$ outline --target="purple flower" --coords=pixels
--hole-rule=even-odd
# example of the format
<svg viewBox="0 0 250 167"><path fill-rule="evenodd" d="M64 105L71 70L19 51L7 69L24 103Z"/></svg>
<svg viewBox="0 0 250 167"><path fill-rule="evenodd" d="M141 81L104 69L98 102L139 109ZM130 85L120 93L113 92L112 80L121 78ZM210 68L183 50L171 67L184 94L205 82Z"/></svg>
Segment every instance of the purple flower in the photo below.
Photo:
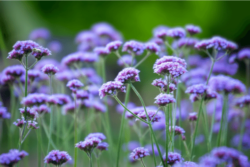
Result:
<svg viewBox="0 0 250 167"><path fill-rule="evenodd" d="M163 159L167 164L171 165L175 165L174 164L183 162L183 159L179 153L172 152L168 152L168 157L166 160L166 153L163 157Z"/></svg>
<svg viewBox="0 0 250 167"><path fill-rule="evenodd" d="M144 112L144 107L137 107L130 110L130 111L136 115L137 115L142 112ZM133 116L130 112L126 112L125 116L127 117L125 118L132 119L134 118L134 114Z"/></svg>
<svg viewBox="0 0 250 167"><path fill-rule="evenodd" d="M30 129L38 129L39 127L38 128L37 123L38 122L29 120L28 123L27 128Z"/></svg>
<svg viewBox="0 0 250 167"><path fill-rule="evenodd" d="M218 92L222 92L223 91L227 93L236 93L234 94L242 93L246 91L246 88L244 84L238 80L227 76L219 75L220 76L215 76L210 78L209 82L209 86L214 90Z"/></svg>
<svg viewBox="0 0 250 167"><path fill-rule="evenodd" d="M122 44L122 42L120 41L115 41L108 43L106 46L106 47L109 52L113 52L118 50Z"/></svg>
<svg viewBox="0 0 250 167"><path fill-rule="evenodd" d="M165 39L167 35L167 31L170 29L168 27L164 26L159 26L155 28L154 28L153 32L154 36L155 37L165 40Z"/></svg>
<svg viewBox="0 0 250 167"><path fill-rule="evenodd" d="M176 62L168 62L155 66L154 67L154 73L162 75L170 74L172 77L176 77L175 78L180 76L186 73L188 71L185 68L178 63Z"/></svg>
<svg viewBox="0 0 250 167"><path fill-rule="evenodd" d="M125 109L124 108L122 105L118 104L116 107L116 111L121 114L123 113ZM130 110L131 110L137 106L132 102L128 102L127 106L126 107ZM123 104L125 105L124 102Z"/></svg>
<svg viewBox="0 0 250 167"><path fill-rule="evenodd" d="M204 94L206 92L207 88L208 87L204 84L199 84L195 85L188 87L186 91L185 92L185 93L194 94Z"/></svg>
<svg viewBox="0 0 250 167"><path fill-rule="evenodd" d="M98 43L98 38L96 34L94 32L90 31L81 31L81 32L77 34L75 41L78 43L84 43L94 46Z"/></svg>
<svg viewBox="0 0 250 167"><path fill-rule="evenodd" d="M238 106L242 108L243 107L250 105L250 95L245 95L245 96L238 98L236 102L236 106Z"/></svg>
<svg viewBox="0 0 250 167"><path fill-rule="evenodd" d="M131 54L140 55L143 53L145 48L143 43L142 43L132 40L133 41L129 41L124 44L122 50L123 52L127 52Z"/></svg>
<svg viewBox="0 0 250 167"><path fill-rule="evenodd" d="M48 79L48 76L41 72L42 71L36 70L29 70L28 73L28 77L31 81L38 80L39 81L40 80L44 80Z"/></svg>
<svg viewBox="0 0 250 167"><path fill-rule="evenodd" d="M156 43L152 42L149 42L145 44L145 49L149 51L158 55L161 50L160 48Z"/></svg>
<svg viewBox="0 0 250 167"><path fill-rule="evenodd" d="M147 149L148 149L150 154L153 154L152 145L150 144L149 144L144 147ZM155 156L159 156L159 154L156 144L153 145L154 148L153 147L155 155ZM159 148L162 153L164 149L163 148L160 144L159 147Z"/></svg>
<svg viewBox="0 0 250 167"><path fill-rule="evenodd" d="M47 95L43 94L35 93L31 94L27 95L29 96L23 98L22 103L23 105L28 106L41 105L46 103L47 99Z"/></svg>
<svg viewBox="0 0 250 167"><path fill-rule="evenodd" d="M124 56L120 56L122 57L118 59L117 63L119 66L126 67L125 63L126 64L130 66L132 66L136 64L136 59L133 59L133 56L129 55L122 55Z"/></svg>
<svg viewBox="0 0 250 167"><path fill-rule="evenodd" d="M84 151L89 154L92 154L90 153L94 150L93 149L97 147L100 142L101 144L101 140L95 137L89 139L87 139L84 141L82 141L76 144L75 147L76 147Z"/></svg>
<svg viewBox="0 0 250 167"><path fill-rule="evenodd" d="M76 98L78 99L85 100L83 99L88 99L89 97L89 92L86 90L78 90L76 93Z"/></svg>
<svg viewBox="0 0 250 167"><path fill-rule="evenodd" d="M220 160L218 158L211 156L205 156L200 158L200 163L198 164L204 167L216 167L220 164Z"/></svg>
<svg viewBox="0 0 250 167"><path fill-rule="evenodd" d="M72 159L68 153L64 151L54 150L53 150L45 157L44 162L44 163L51 164L58 166L58 165L60 166L65 163L71 160Z"/></svg>
<svg viewBox="0 0 250 167"><path fill-rule="evenodd" d="M166 106L167 104L174 103L176 102L175 97L174 99L173 95L169 94L166 94L162 93L155 97L155 99L156 99L154 103L158 104L160 106Z"/></svg>
<svg viewBox="0 0 250 167"><path fill-rule="evenodd" d="M127 151L131 152L138 147L140 147L140 143L137 141L131 141L126 144L123 144L123 150L126 151Z"/></svg>
<svg viewBox="0 0 250 167"><path fill-rule="evenodd" d="M105 47L96 47L94 50L95 53L99 56L105 57L110 54L110 51Z"/></svg>
<svg viewBox="0 0 250 167"><path fill-rule="evenodd" d="M6 108L1 106L0 109L0 118L4 119L8 119L12 116L11 115L9 112L8 113Z"/></svg>
<svg viewBox="0 0 250 167"><path fill-rule="evenodd" d="M240 50L238 54L238 59L241 60L250 59L250 48L244 48Z"/></svg>
<svg viewBox="0 0 250 167"><path fill-rule="evenodd" d="M34 106L32 109L36 111L37 113L41 114L46 113L50 113L50 109L47 105L43 104L39 106Z"/></svg>
<svg viewBox="0 0 250 167"><path fill-rule="evenodd" d="M250 145L249 141L250 139L250 135L246 133L242 136L242 147L244 150L248 150L250 149ZM236 135L232 138L231 144L236 147L238 147L238 146L241 141L240 140L240 135L238 134Z"/></svg>
<svg viewBox="0 0 250 167"><path fill-rule="evenodd" d="M185 132L186 131L182 128L178 126L171 126L173 127L169 126L169 132L173 131L171 130L174 129L175 135L179 135L183 136Z"/></svg>
<svg viewBox="0 0 250 167"><path fill-rule="evenodd" d="M161 113L159 111L158 114L156 110L147 110L147 114L146 115L146 111L140 112L137 116L142 119L147 121L148 119L147 120L147 115L148 113L149 121L155 122L159 122L159 121L162 117ZM138 118L135 120L139 120Z"/></svg>
<svg viewBox="0 0 250 167"><path fill-rule="evenodd" d="M189 121L196 121L198 117L196 112L191 112L193 113L189 113Z"/></svg>
<svg viewBox="0 0 250 167"><path fill-rule="evenodd" d="M171 56L164 56L159 59L157 59L153 67L154 69L158 67L157 66L161 65L161 64L169 62L176 63L177 63L181 66L185 68L186 68L187 65L185 60L177 57Z"/></svg>
<svg viewBox="0 0 250 167"><path fill-rule="evenodd" d="M72 66L76 63L92 63L98 60L98 58L97 54L89 52L77 52L70 54L62 59L62 64L68 66Z"/></svg>
<svg viewBox="0 0 250 167"><path fill-rule="evenodd" d="M178 163L172 166L175 167L199 167L198 164L195 163L190 161L186 161L183 163Z"/></svg>
<svg viewBox="0 0 250 167"><path fill-rule="evenodd" d="M30 33L29 38L32 40L47 39L50 37L50 33L48 29L44 28L37 28L39 29L35 29Z"/></svg>
<svg viewBox="0 0 250 167"><path fill-rule="evenodd" d="M62 49L62 46L60 42L58 41L51 41L48 45L49 50L50 50L55 53L59 53Z"/></svg>
<svg viewBox="0 0 250 167"><path fill-rule="evenodd" d="M161 89L161 91L167 92L168 86L166 80L164 80L161 78L159 79L155 79L152 83L152 85L157 87ZM172 92L175 90L176 90L176 86L174 84L170 83L169 87L169 91Z"/></svg>
<svg viewBox="0 0 250 167"><path fill-rule="evenodd" d="M12 65L14 66L10 66L6 68L3 70L3 74L11 76L17 78L15 77L20 77L25 74L25 70L23 66L21 65Z"/></svg>
<svg viewBox="0 0 250 167"><path fill-rule="evenodd" d="M71 72L73 71L67 70L65 71L64 71L56 73L55 77L59 80L62 81L67 81L68 82L70 80L78 78L74 75L75 74Z"/></svg>
<svg viewBox="0 0 250 167"><path fill-rule="evenodd" d="M110 81L102 85L100 89L99 90L99 95L101 99L107 95L111 95L114 96L118 94L116 93L120 91L125 93L126 91L126 87L123 85L124 84L118 81Z"/></svg>
<svg viewBox="0 0 250 167"><path fill-rule="evenodd" d="M177 38L182 38L186 36L186 33L184 29L180 27L175 27L177 28L172 28L167 30L166 35L169 37L176 38L179 39Z"/></svg>
<svg viewBox="0 0 250 167"><path fill-rule="evenodd" d="M24 151L20 151L16 149L10 149L8 153L4 153L0 155L0 164L6 167L12 167L22 159L26 156L28 156L28 153Z"/></svg>
<svg viewBox="0 0 250 167"><path fill-rule="evenodd" d="M107 110L105 105L101 102L99 101L95 101L93 104L93 108L98 112L106 112L106 110Z"/></svg>
<svg viewBox="0 0 250 167"><path fill-rule="evenodd" d="M72 101L71 103L69 103L63 106L62 113L64 115L68 113L74 113L75 111L75 106L76 108L79 104L78 103L76 107L75 105Z"/></svg>
<svg viewBox="0 0 250 167"><path fill-rule="evenodd" d="M194 48L195 44L199 41L197 39L193 38L182 38L178 40L176 44L178 48L185 47L187 47Z"/></svg>
<svg viewBox="0 0 250 167"><path fill-rule="evenodd" d="M102 141L106 139L106 137L103 133L97 132L93 133L90 133L86 138L85 136L85 140L92 139L93 138L97 138L101 140Z"/></svg>
<svg viewBox="0 0 250 167"><path fill-rule="evenodd" d="M73 93L77 93L75 92L80 88L84 86L84 84L80 81L76 79L72 79L74 80L70 80L67 84L66 86L70 88L70 89Z"/></svg>
<svg viewBox="0 0 250 167"><path fill-rule="evenodd" d="M139 82L140 81L139 74L140 71L132 67L129 67L125 68L121 71L120 71L115 79L115 81L118 81L122 83L137 82Z"/></svg>
<svg viewBox="0 0 250 167"><path fill-rule="evenodd" d="M130 155L130 157L134 159L135 160L141 159L145 157L150 155L148 149L146 149L142 147L138 147L137 149L136 147Z"/></svg>
<svg viewBox="0 0 250 167"><path fill-rule="evenodd" d="M40 71L45 65L49 64L53 64L58 67L59 67L60 71L62 70L62 71L66 69L65 67L62 67L58 61L54 59L50 58L45 58L47 59L40 60L39 63L38 61L34 67L35 70L39 70Z"/></svg>
<svg viewBox="0 0 250 167"><path fill-rule="evenodd" d="M12 123L14 124L14 125L20 128L24 127L23 126L26 122L23 116L22 119L17 119L17 121Z"/></svg>
<svg viewBox="0 0 250 167"><path fill-rule="evenodd" d="M0 81L2 86L3 85L13 84L16 79L16 78L13 77L5 74L1 74L0 77Z"/></svg>
<svg viewBox="0 0 250 167"><path fill-rule="evenodd" d="M37 114L36 110L35 110L32 108L27 107L25 111L25 108L20 108L19 110L21 114L28 117L29 118L35 119L38 115Z"/></svg>
<svg viewBox="0 0 250 167"><path fill-rule="evenodd" d="M194 35L200 33L201 31L200 27L199 26L191 25L186 25L186 27L185 27L188 32L190 35Z"/></svg>
<svg viewBox="0 0 250 167"><path fill-rule="evenodd" d="M238 64L236 63L228 63L228 61L226 57L225 57L219 61L216 61L213 68L213 73L218 74L233 75L237 73L238 68Z"/></svg>
<svg viewBox="0 0 250 167"><path fill-rule="evenodd" d="M48 64L44 66L41 70L42 72L48 75L53 75L59 71L59 69L55 66L52 64Z"/></svg>
<svg viewBox="0 0 250 167"><path fill-rule="evenodd" d="M40 60L42 57L51 55L51 51L48 49L41 46L34 48L33 49L31 54L38 60Z"/></svg>
<svg viewBox="0 0 250 167"><path fill-rule="evenodd" d="M109 145L107 144L109 143L103 142L102 142L98 144L96 148L101 151L108 150Z"/></svg>

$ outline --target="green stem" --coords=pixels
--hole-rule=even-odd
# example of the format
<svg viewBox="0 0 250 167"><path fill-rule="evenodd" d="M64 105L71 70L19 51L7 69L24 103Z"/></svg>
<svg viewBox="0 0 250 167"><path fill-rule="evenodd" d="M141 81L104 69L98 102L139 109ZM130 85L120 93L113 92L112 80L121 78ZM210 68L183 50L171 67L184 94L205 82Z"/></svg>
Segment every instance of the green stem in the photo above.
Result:
<svg viewBox="0 0 250 167"><path fill-rule="evenodd" d="M76 145L77 141L77 108L76 97L74 97L75 108L74 111L75 116L74 121L75 122L74 127L74 142ZM77 147L75 147L74 150L74 167L78 166L77 165L77 150L78 152Z"/></svg>
<svg viewBox="0 0 250 167"><path fill-rule="evenodd" d="M142 158L141 157L141 162L143 167L147 167L146 166L144 163Z"/></svg>
<svg viewBox="0 0 250 167"><path fill-rule="evenodd" d="M210 145L211 147L211 143L213 132L213 128L215 120L215 115L217 103L217 101L216 99L214 111L212 117L211 125L210 132L208 140L209 140Z"/></svg>
<svg viewBox="0 0 250 167"><path fill-rule="evenodd" d="M165 45L169 48L170 48L171 51L177 56L178 56L178 54L173 48L167 41L165 41Z"/></svg>
<svg viewBox="0 0 250 167"><path fill-rule="evenodd" d="M183 144L186 150L186 152L189 158L190 154L190 153L187 145L185 140L183 140Z"/></svg>
<svg viewBox="0 0 250 167"><path fill-rule="evenodd" d="M145 57L141 59L134 67L135 68L136 68L146 60L151 54L152 53L148 51L146 55L147 56L143 56Z"/></svg>
<svg viewBox="0 0 250 167"><path fill-rule="evenodd" d="M116 166L118 167L119 165L120 152L122 140L123 131L124 127L125 115L126 111L125 108L122 114L122 117L121 122L119 134L118 143L117 155ZM127 108L128 100L129 102L130 88L130 84L128 84L127 87L125 99L125 105Z"/></svg>
<svg viewBox="0 0 250 167"><path fill-rule="evenodd" d="M169 136L169 105L165 107L165 115L166 129L165 127L166 135L165 133L166 137L165 135L166 139L165 146L166 154L167 156L168 152L168 148L169 140L168 142Z"/></svg>
<svg viewBox="0 0 250 167"><path fill-rule="evenodd" d="M90 167L92 167L92 157L90 152L89 159Z"/></svg>
<svg viewBox="0 0 250 167"><path fill-rule="evenodd" d="M245 126L245 124L247 116L247 107L245 107L246 111L245 110L245 115L243 116L243 120L241 125L240 134L240 138L238 146L238 150L241 151L242 151L243 138ZM250 106L249 104L249 108L250 110Z"/></svg>
<svg viewBox="0 0 250 167"><path fill-rule="evenodd" d="M206 110L203 104L202 115L204 120L205 128L204 126L205 130L205 134L207 143L208 151L211 151L211 146L209 140L208 124L208 120Z"/></svg>
<svg viewBox="0 0 250 167"><path fill-rule="evenodd" d="M153 142L151 142L152 149L154 160L154 166L156 167L157 165L156 159L155 156L155 151ZM153 137L151 132L150 134L151 138L151 141L153 141Z"/></svg>
<svg viewBox="0 0 250 167"><path fill-rule="evenodd" d="M129 66L122 58L118 51L117 51L113 53L115 53L115 54L118 58L119 59L124 63L125 67L129 67ZM133 61L132 59L132 64L130 65L133 65Z"/></svg>

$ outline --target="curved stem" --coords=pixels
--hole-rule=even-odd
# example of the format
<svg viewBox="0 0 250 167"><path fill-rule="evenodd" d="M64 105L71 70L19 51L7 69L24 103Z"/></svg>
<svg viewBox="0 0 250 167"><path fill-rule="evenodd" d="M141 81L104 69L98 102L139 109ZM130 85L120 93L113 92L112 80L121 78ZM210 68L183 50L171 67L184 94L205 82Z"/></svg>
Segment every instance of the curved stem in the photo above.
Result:
<svg viewBox="0 0 250 167"><path fill-rule="evenodd" d="M116 167L120 166L119 165L120 151L121 148L122 138L124 127L125 117L126 109L125 109L122 114L122 116L120 128L118 142L118 148L117 152ZM125 106L127 107L128 102L129 100L130 88L130 84L128 84L127 87L125 99Z"/></svg>
<svg viewBox="0 0 250 167"><path fill-rule="evenodd" d="M170 48L173 53L177 56L180 56L178 54L167 41L165 41L165 45Z"/></svg>
<svg viewBox="0 0 250 167"><path fill-rule="evenodd" d="M129 65L123 60L118 51L114 52L114 54L119 58L117 59L122 59L120 60L124 63L125 67L129 67ZM132 61L132 66L133 64L133 59Z"/></svg>
<svg viewBox="0 0 250 167"><path fill-rule="evenodd" d="M75 106L74 110L75 114L74 112L75 116L74 121L75 122L74 127L74 142L76 145L77 141L77 108L76 97L74 97L74 102ZM74 150L74 167L78 166L77 165L77 147L75 147Z"/></svg>
<svg viewBox="0 0 250 167"><path fill-rule="evenodd" d="M240 139L238 145L238 150L241 151L242 151L243 138L245 126L245 124L247 116L247 114L246 116L247 112L246 111L244 116L243 115L243 120L241 125L240 134ZM247 111L247 107L245 107L246 110ZM250 110L250 105L249 108Z"/></svg>
<svg viewBox="0 0 250 167"><path fill-rule="evenodd" d="M143 56L145 57L141 59L141 60L133 67L136 68L146 60L151 54L151 52L147 52L146 56Z"/></svg>

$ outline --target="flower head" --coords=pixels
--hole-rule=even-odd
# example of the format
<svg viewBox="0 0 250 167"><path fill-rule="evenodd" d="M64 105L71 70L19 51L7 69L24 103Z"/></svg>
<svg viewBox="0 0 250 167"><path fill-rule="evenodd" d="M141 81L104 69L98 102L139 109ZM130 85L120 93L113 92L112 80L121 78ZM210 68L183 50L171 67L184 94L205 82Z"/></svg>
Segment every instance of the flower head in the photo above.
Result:
<svg viewBox="0 0 250 167"><path fill-rule="evenodd" d="M48 29L44 28L39 28L35 29L30 33L29 38L32 40L47 39L50 37L50 33Z"/></svg>
<svg viewBox="0 0 250 167"><path fill-rule="evenodd" d="M159 79L155 79L152 83L152 85L157 87L161 89L161 91L167 92L168 86L166 81L161 78ZM169 91L172 92L175 90L176 90L176 88L175 84L170 83L169 86Z"/></svg>
<svg viewBox="0 0 250 167"><path fill-rule="evenodd" d="M145 44L145 49L149 51L158 55L161 50L159 46L160 45L155 44L157 43L151 42L149 42Z"/></svg>
<svg viewBox="0 0 250 167"><path fill-rule="evenodd" d="M245 49L241 49L238 54L238 59L241 60L250 59L250 48L243 48Z"/></svg>
<svg viewBox="0 0 250 167"><path fill-rule="evenodd" d="M122 44L122 42L120 41L115 41L111 42L106 45L106 49L110 52L113 52L118 50Z"/></svg>
<svg viewBox="0 0 250 167"><path fill-rule="evenodd" d="M107 111L106 107L103 103L99 101L95 101L93 104L93 108L98 112L106 112Z"/></svg>
<svg viewBox="0 0 250 167"><path fill-rule="evenodd" d="M142 147L138 147L137 149L136 147L130 155L130 157L134 159L135 160L141 159L145 157L150 155L148 149L146 149Z"/></svg>
<svg viewBox="0 0 250 167"><path fill-rule="evenodd" d="M27 107L25 111L25 108L20 108L19 110L21 114L33 119L34 119L38 116L36 110L35 110L32 108Z"/></svg>
<svg viewBox="0 0 250 167"><path fill-rule="evenodd" d="M22 119L17 119L17 121L13 123L14 125L20 128L24 127L23 126L26 122L23 116Z"/></svg>
<svg viewBox="0 0 250 167"><path fill-rule="evenodd" d="M115 81L118 81L122 83L137 82L139 82L140 81L139 74L140 71L132 67L129 67L125 68L121 71L120 71L115 79Z"/></svg>
<svg viewBox="0 0 250 167"><path fill-rule="evenodd" d="M148 114L149 120L149 121L156 122L158 122L161 118L162 116L159 111L158 114L156 110L147 110L147 114L146 113L146 111L142 112L140 112L137 116L142 119L145 120L147 120L147 116ZM137 118L136 120L138 120Z"/></svg>
<svg viewBox="0 0 250 167"><path fill-rule="evenodd" d="M178 126L171 126L173 127L169 126L169 132L173 131L171 130L173 129L175 133L175 135L179 135L183 136L185 132L186 131L182 128Z"/></svg>
<svg viewBox="0 0 250 167"><path fill-rule="evenodd" d="M38 129L39 127L38 128L37 123L38 122L29 120L28 123L27 128L30 129Z"/></svg>
<svg viewBox="0 0 250 167"><path fill-rule="evenodd" d="M11 167L13 166L26 156L28 156L28 153L24 151L20 151L16 149L10 149L8 153L4 153L0 155L0 164L7 167Z"/></svg>
<svg viewBox="0 0 250 167"><path fill-rule="evenodd" d="M124 52L128 52L128 53L132 54L132 53L136 55L141 55L144 51L145 47L144 49L144 44L133 40L131 41L129 41L124 44L123 47L122 51Z"/></svg>
<svg viewBox="0 0 250 167"><path fill-rule="evenodd" d="M28 77L31 81L38 80L36 81L44 80L48 79L48 76L44 74L44 73L39 70L34 70L36 69L32 70L29 70L28 73Z"/></svg>
<svg viewBox="0 0 250 167"><path fill-rule="evenodd" d="M198 84L196 85L195 85L188 87L186 91L185 92L185 93L194 94L202 94L206 92L207 86L204 84Z"/></svg>
<svg viewBox="0 0 250 167"><path fill-rule="evenodd" d="M182 38L178 40L176 44L178 48L185 47L187 47L194 48L195 44L199 41L197 39L193 38Z"/></svg>
<svg viewBox="0 0 250 167"><path fill-rule="evenodd" d="M186 27L185 27L188 32L190 35L194 35L200 33L201 31L200 27L199 26L191 25L186 25Z"/></svg>
<svg viewBox="0 0 250 167"><path fill-rule="evenodd" d="M110 51L105 47L96 47L94 50L95 53L99 56L105 57L109 55L110 53Z"/></svg>
<svg viewBox="0 0 250 167"><path fill-rule="evenodd" d="M45 157L44 162L44 163L56 165L56 166L61 165L72 159L68 153L64 151L54 150L53 150Z"/></svg>
<svg viewBox="0 0 250 167"><path fill-rule="evenodd" d="M77 34L76 39L75 38L76 43L81 43L88 44L94 46L98 43L98 38L96 34L94 32L90 31L81 31L81 32Z"/></svg>
<svg viewBox="0 0 250 167"><path fill-rule="evenodd" d="M184 29L180 27L175 27L177 28L172 28L167 30L166 35L173 38L178 38L176 39L181 38L182 38L186 36L186 33Z"/></svg>
<svg viewBox="0 0 250 167"><path fill-rule="evenodd" d="M236 102L236 106L243 107L250 105L250 95L245 95L245 96L238 98Z"/></svg>
<svg viewBox="0 0 250 167"><path fill-rule="evenodd" d="M108 150L109 145L107 144L109 143L103 142L102 142L98 144L96 148L101 151Z"/></svg>
<svg viewBox="0 0 250 167"><path fill-rule="evenodd" d="M186 68L187 64L185 60L177 57L171 56L164 56L160 58L156 60L156 61L153 67L154 69L158 66L160 65L168 62L177 63L181 66L185 68Z"/></svg>
<svg viewBox="0 0 250 167"><path fill-rule="evenodd" d="M178 163L172 166L175 167L199 167L199 165L194 162L188 161L183 162L185 163Z"/></svg>
<svg viewBox="0 0 250 167"><path fill-rule="evenodd" d="M4 69L3 72L6 76L7 75L11 76L15 78L20 77L23 75L24 75L25 71L24 67L21 65L12 65L14 66L10 66Z"/></svg>
<svg viewBox="0 0 250 167"><path fill-rule="evenodd" d="M41 46L34 48L33 49L31 54L38 60L40 60L42 57L51 55L51 51L48 49Z"/></svg>
<svg viewBox="0 0 250 167"><path fill-rule="evenodd" d="M22 103L23 105L28 106L41 105L46 103L47 101L47 95L38 93L32 93L34 94L29 94L29 95L23 98Z"/></svg>
<svg viewBox="0 0 250 167"><path fill-rule="evenodd" d="M102 141L106 139L106 137L103 133L97 132L93 133L90 133L85 139L85 140L90 139L95 137L101 140Z"/></svg>
<svg viewBox="0 0 250 167"><path fill-rule="evenodd" d="M46 65L41 69L43 73L44 73L48 75L53 75L59 71L59 69L55 66L52 64L48 64Z"/></svg>
<svg viewBox="0 0 250 167"><path fill-rule="evenodd" d="M167 159L166 157L166 153L163 157L164 161L168 164L170 165L174 165L174 164L183 162L183 159L179 153L169 152L168 155Z"/></svg>
<svg viewBox="0 0 250 167"><path fill-rule="evenodd" d="M34 106L32 109L36 111L37 113L41 114L46 113L50 113L50 109L47 105L43 104L39 106Z"/></svg>
<svg viewBox="0 0 250 167"><path fill-rule="evenodd" d="M195 112L191 112L193 113L189 113L189 121L196 121L197 119L197 113Z"/></svg>
<svg viewBox="0 0 250 167"><path fill-rule="evenodd" d="M155 102L154 103L158 104L160 106L165 106L170 103L175 103L176 101L174 97L172 97L174 96L170 94L166 94L163 93L159 94L159 95L155 97Z"/></svg>
<svg viewBox="0 0 250 167"><path fill-rule="evenodd" d="M180 76L186 73L187 71L183 66L176 62L164 62L166 63L162 63L159 65L154 65L154 73L164 75L169 74L173 77L175 77L175 78Z"/></svg>
<svg viewBox="0 0 250 167"><path fill-rule="evenodd" d="M0 118L4 119L8 119L12 116L11 115L8 111L7 113L7 109L4 107L0 106Z"/></svg>
<svg viewBox="0 0 250 167"><path fill-rule="evenodd" d="M118 81L110 81L108 82L104 84L103 84L99 90L99 94L100 98L102 98L106 96L107 95L113 95L111 96L118 94L116 93L120 91L122 92L126 92L126 87L123 85L124 84Z"/></svg>
<svg viewBox="0 0 250 167"><path fill-rule="evenodd" d="M70 88L72 92L76 93L76 91L80 88L84 86L84 84L80 81L76 79L72 79L74 80L70 80L67 84L66 86Z"/></svg>
<svg viewBox="0 0 250 167"><path fill-rule="evenodd" d="M86 153L90 153L94 150L93 149L97 147L100 142L101 144L101 140L95 137L92 138L88 139L87 139L84 141L82 141L76 144L75 147L76 147L86 152Z"/></svg>
<svg viewBox="0 0 250 167"><path fill-rule="evenodd" d="M82 100L90 98L89 97L89 92L86 90L78 90L76 93L76 98Z"/></svg>
<svg viewBox="0 0 250 167"><path fill-rule="evenodd" d="M118 59L117 63L119 66L126 67L125 63L126 64L130 66L132 66L136 64L136 60L132 58L134 57L130 55L122 55L124 56L120 56L122 57Z"/></svg>

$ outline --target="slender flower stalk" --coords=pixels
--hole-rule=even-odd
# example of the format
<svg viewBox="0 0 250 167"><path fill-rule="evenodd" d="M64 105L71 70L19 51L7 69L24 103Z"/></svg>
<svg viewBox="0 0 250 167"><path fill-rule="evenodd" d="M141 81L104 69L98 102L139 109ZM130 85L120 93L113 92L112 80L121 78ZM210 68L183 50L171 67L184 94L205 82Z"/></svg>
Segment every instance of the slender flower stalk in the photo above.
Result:
<svg viewBox="0 0 250 167"><path fill-rule="evenodd" d="M146 60L151 54L152 53L148 51L146 55L133 67L136 68Z"/></svg>
<svg viewBox="0 0 250 167"><path fill-rule="evenodd" d="M125 116L126 110L125 108L122 114L122 117L121 122L119 134L118 143L117 157L116 164L117 167L119 166L120 150L121 148L122 138L124 126ZM129 102L130 88L130 84L128 84L126 92L125 101L125 105L127 108L128 100Z"/></svg>
<svg viewBox="0 0 250 167"><path fill-rule="evenodd" d="M145 162L144 164L142 157L141 160L140 160L142 164L143 167L146 167Z"/></svg>
<svg viewBox="0 0 250 167"><path fill-rule="evenodd" d="M76 95L74 95L74 106L75 104L74 111L74 143L77 143L77 135L78 137L77 128L78 128L77 125L77 117L78 117L77 113L78 109L77 111ZM74 150L74 167L78 166L77 165L77 150L78 152L77 147L75 147Z"/></svg>
<svg viewBox="0 0 250 167"><path fill-rule="evenodd" d="M210 133L209 131L209 136L208 140L210 141L208 141L211 145L211 142L213 134L213 129L215 120L215 116L217 103L217 98L216 100L214 110L212 117L211 124Z"/></svg>

